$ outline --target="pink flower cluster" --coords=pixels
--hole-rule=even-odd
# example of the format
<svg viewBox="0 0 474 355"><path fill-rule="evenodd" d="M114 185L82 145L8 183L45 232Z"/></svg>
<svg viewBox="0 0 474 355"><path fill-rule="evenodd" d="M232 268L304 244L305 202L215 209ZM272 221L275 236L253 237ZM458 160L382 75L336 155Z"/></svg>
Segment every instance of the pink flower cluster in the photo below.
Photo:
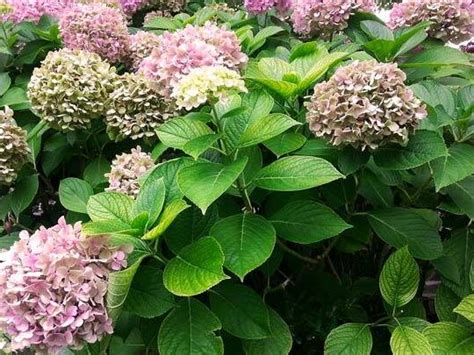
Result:
<svg viewBox="0 0 474 355"><path fill-rule="evenodd" d="M246 63L248 58L241 50L239 41L235 33L208 21L204 26L187 25L184 29L172 33L167 31L161 36L158 46L154 48L150 56L144 59L139 68L152 82L156 90L165 98L169 98L174 87L182 76L186 75L194 68L205 66L221 65L233 70L240 70Z"/></svg>
<svg viewBox="0 0 474 355"><path fill-rule="evenodd" d="M343 30L347 27L349 18L358 11L373 11L376 7L374 0L294 0L292 17L293 27L296 33L306 36L320 36L324 38L328 38L330 34Z"/></svg>
<svg viewBox="0 0 474 355"><path fill-rule="evenodd" d="M450 41L454 43L459 43L474 37L474 2L471 0L404 0L402 3L394 4L390 16L389 26L394 29L407 26L411 26L423 21L431 21L432 23L428 32L431 37L440 39L446 42Z"/></svg>
<svg viewBox="0 0 474 355"><path fill-rule="evenodd" d="M129 16L133 15L133 14L147 5L151 1L149 0L119 0L122 8L125 14Z"/></svg>
<svg viewBox="0 0 474 355"><path fill-rule="evenodd" d="M120 9L110 7L104 4L99 3L83 4L79 3L64 11L60 20L60 29L62 38L65 46L72 49L80 49L97 54L112 63L116 63L122 59L127 55L130 41L126 21Z"/></svg>
<svg viewBox="0 0 474 355"><path fill-rule="evenodd" d="M130 36L130 46L129 50L128 61L131 67L134 71L138 70L143 59L149 56L154 48L157 47L160 42L160 36L157 35L151 32L143 31L139 31L134 34Z"/></svg>
<svg viewBox="0 0 474 355"><path fill-rule="evenodd" d="M85 342L93 343L99 340L106 334L112 333L112 322L108 315L104 304L109 272L126 267L127 249L122 247L112 248L108 247L106 237L85 237L81 235L81 224L69 225L62 216L55 226L47 229L42 227L30 236L26 231L20 232L20 239L8 251L1 253L0 274L0 331L10 338L10 350L15 351L30 347L39 353L56 353L64 347L80 348Z"/></svg>
<svg viewBox="0 0 474 355"><path fill-rule="evenodd" d="M75 2L75 0L6 0L5 3L12 10L2 16L2 20L8 20L17 23L24 21L30 21L37 22L44 15L49 15L57 18L63 10Z"/></svg>
<svg viewBox="0 0 474 355"><path fill-rule="evenodd" d="M244 5L247 11L252 14L262 14L267 12L274 8L280 13L284 14L290 9L291 5L291 0L245 0Z"/></svg>

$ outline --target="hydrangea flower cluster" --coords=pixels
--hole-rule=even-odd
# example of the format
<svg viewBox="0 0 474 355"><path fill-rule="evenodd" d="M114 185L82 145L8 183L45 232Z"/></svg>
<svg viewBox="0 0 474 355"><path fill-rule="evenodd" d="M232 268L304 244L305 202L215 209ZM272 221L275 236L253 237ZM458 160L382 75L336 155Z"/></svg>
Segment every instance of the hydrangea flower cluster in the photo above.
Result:
<svg viewBox="0 0 474 355"><path fill-rule="evenodd" d="M76 0L5 0L5 4L11 9L1 17L3 21L8 20L17 23L24 21L38 22L42 15L49 15L55 17L59 17L63 10L73 4Z"/></svg>
<svg viewBox="0 0 474 355"><path fill-rule="evenodd" d="M143 60L140 67L140 71L153 81L155 89L164 97L169 99L173 89L182 76L190 73L191 69L204 66L221 65L233 70L238 70L244 66L249 58L241 52L240 43L235 33L208 21L204 26L196 26L188 25L183 29L172 33L167 31L161 36L159 45L153 50L151 55Z"/></svg>
<svg viewBox="0 0 474 355"><path fill-rule="evenodd" d="M146 6L151 1L149 0L120 0L120 3L123 10L128 16L130 16L137 12L139 10Z"/></svg>
<svg viewBox="0 0 474 355"><path fill-rule="evenodd" d="M274 8L280 13L284 14L289 10L291 6L292 0L245 0L244 5L247 11L252 14L262 14L267 12Z"/></svg>
<svg viewBox="0 0 474 355"><path fill-rule="evenodd" d="M156 135L154 131L156 127L174 116L174 109L160 97L150 86L148 80L139 74L126 73L117 82L115 90L110 94L110 109L106 112L105 119L109 136L117 141L127 138L136 139L144 137L152 137Z"/></svg>
<svg viewBox="0 0 474 355"><path fill-rule="evenodd" d="M47 56L40 67L34 69L28 88L28 96L35 111L54 128L64 131L68 131L87 127L92 119L99 117L105 112L107 100L114 87L117 76L115 69L96 54L80 50L62 49L57 51L49 52Z"/></svg>
<svg viewBox="0 0 474 355"><path fill-rule="evenodd" d="M109 181L109 186L105 191L113 191L123 193L133 198L137 196L140 188L139 183L139 178L152 169L154 165L154 161L150 155L141 151L141 147L137 146L136 148L132 149L130 153L124 153L120 155L117 155L115 160L113 160L110 173L105 174Z"/></svg>
<svg viewBox="0 0 474 355"><path fill-rule="evenodd" d="M13 117L13 110L6 106L5 109L0 111L0 185L4 185L9 186L16 180L18 172L28 160L28 158L31 152L26 140L26 131L17 125Z"/></svg>
<svg viewBox="0 0 474 355"><path fill-rule="evenodd" d="M183 77L174 88L172 96L176 101L178 107L190 110L208 102L214 103L220 100L226 100L232 94L242 92L247 92L244 81L237 72L222 66L206 66L192 69L189 74Z"/></svg>
<svg viewBox="0 0 474 355"><path fill-rule="evenodd" d="M72 49L82 49L99 55L112 63L116 63L125 58L128 53L129 45L129 37L126 20L120 10L100 3L92 3L90 4L77 4L64 11L60 21L60 29L62 38L65 46Z"/></svg>
<svg viewBox="0 0 474 355"><path fill-rule="evenodd" d="M347 27L349 18L358 11L373 11L376 7L374 0L295 0L292 6L293 12L291 17L295 32L305 36L320 36L327 39L332 33L340 31Z"/></svg>
<svg viewBox="0 0 474 355"><path fill-rule="evenodd" d="M394 29L402 27L414 25L422 21L433 21L427 33L432 37L440 39L446 42L450 41L454 43L459 43L474 36L474 2L471 0L404 0L402 3L394 4L390 16L389 26Z"/></svg>
<svg viewBox="0 0 474 355"><path fill-rule="evenodd" d="M160 37L152 32L142 31L138 31L138 32L130 36L130 44L128 60L129 60L131 68L135 70L138 70L143 59L149 56L154 48L158 46L160 42Z"/></svg>
<svg viewBox="0 0 474 355"><path fill-rule="evenodd" d="M7 251L1 254L0 273L0 330L10 338L10 347L12 351L17 351L31 346L38 353L56 353L64 347L80 348L84 343L93 343L101 339L104 335L112 333L112 320L108 317L105 305L105 298L108 278L111 271L119 270L125 267L128 247L108 247L106 237L88 238L81 235L81 224L69 225L62 216L56 225L50 228L42 227L30 236L26 231L20 232L20 239Z"/></svg>
<svg viewBox="0 0 474 355"><path fill-rule="evenodd" d="M344 67L338 68L333 76L327 81L316 85L311 100L305 104L308 110L306 119L309 123L309 128L316 136L328 138L333 145L349 144L364 149L368 147L374 149L381 145L391 142L403 144L407 142L409 134L413 132L421 119L426 118L426 111L424 106L404 84L405 74L394 64L377 63L376 61L356 61Z"/></svg>

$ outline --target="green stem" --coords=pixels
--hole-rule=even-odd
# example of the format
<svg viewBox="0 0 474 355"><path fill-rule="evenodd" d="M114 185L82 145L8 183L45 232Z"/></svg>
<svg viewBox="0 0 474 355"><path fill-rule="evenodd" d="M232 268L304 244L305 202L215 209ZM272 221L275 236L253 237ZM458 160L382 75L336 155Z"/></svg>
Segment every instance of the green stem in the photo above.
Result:
<svg viewBox="0 0 474 355"><path fill-rule="evenodd" d="M320 263L322 259L319 257L315 259L308 257L302 255L290 248L285 244L279 240L277 240L277 243L279 247L291 255L301 260L315 265Z"/></svg>
<svg viewBox="0 0 474 355"><path fill-rule="evenodd" d="M48 129L48 124L46 121L42 120L41 119L29 133L28 131L27 140L28 141L30 141L37 136L43 133Z"/></svg>

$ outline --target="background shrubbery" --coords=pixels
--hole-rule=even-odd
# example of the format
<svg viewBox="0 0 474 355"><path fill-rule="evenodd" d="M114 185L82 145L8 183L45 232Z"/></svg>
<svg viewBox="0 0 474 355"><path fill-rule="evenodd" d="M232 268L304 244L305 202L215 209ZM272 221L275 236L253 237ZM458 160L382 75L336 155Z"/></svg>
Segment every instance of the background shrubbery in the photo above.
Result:
<svg viewBox="0 0 474 355"><path fill-rule="evenodd" d="M3 19L0 34L0 249L0 345L4 352L30 349L37 352L135 354L264 354L474 354L474 288L474 140L472 43L474 7L470 1L406 0L394 6L389 15L371 0L319 0L220 2L207 1L57 0L5 0L0 6Z"/></svg>

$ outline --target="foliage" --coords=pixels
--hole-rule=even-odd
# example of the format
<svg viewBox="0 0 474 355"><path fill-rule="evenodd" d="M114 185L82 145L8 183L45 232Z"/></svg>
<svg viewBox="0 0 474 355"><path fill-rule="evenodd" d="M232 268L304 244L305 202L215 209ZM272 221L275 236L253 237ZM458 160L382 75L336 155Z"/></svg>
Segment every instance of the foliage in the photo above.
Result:
<svg viewBox="0 0 474 355"><path fill-rule="evenodd" d="M120 55L107 49L116 44L108 30L66 26L67 17L43 15L37 22L0 23L0 109L13 110L16 128L23 129L28 162L20 165L7 186L0 185L0 249L7 249L19 240L20 231L52 226L64 214L68 223L82 221L82 236L92 239L107 235L111 247L131 246L126 269L110 273L105 304L115 332L99 342L90 341L82 350L64 349L64 354L224 354L347 354L474 354L474 114L474 73L471 56L432 37L433 22L425 21L393 30L373 13L361 13L357 1L352 1L346 18L315 29L310 27L303 38L294 29L286 2L255 3L258 9L249 14L241 3L192 0L183 8L163 8L160 1L142 2L136 11L121 11L119 2L105 1L100 10L118 15L110 20L128 24L129 38L120 30ZM105 38L107 48L79 40L81 33ZM61 20L75 40L74 49L61 39ZM298 1L299 22L307 18L303 1ZM0 329L8 341L8 329Z"/></svg>

